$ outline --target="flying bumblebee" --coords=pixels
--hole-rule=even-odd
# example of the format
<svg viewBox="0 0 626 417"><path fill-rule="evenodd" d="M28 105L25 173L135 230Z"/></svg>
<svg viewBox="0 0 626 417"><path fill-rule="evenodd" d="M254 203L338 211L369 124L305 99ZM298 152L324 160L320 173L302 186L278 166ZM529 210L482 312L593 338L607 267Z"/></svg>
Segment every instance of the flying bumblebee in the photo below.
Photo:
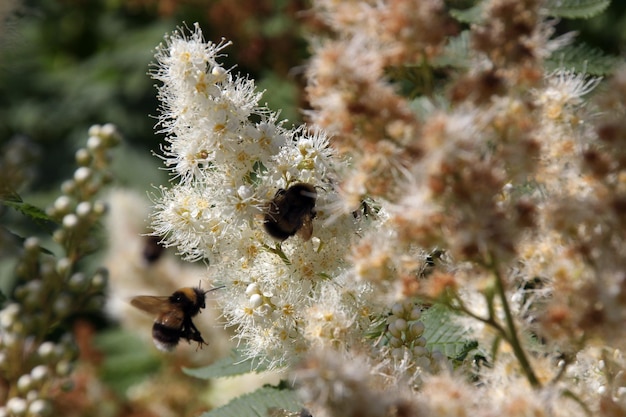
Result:
<svg viewBox="0 0 626 417"><path fill-rule="evenodd" d="M311 238L313 230L312 221L316 215L315 205L317 196L317 193L314 186L306 183L295 183L287 189L279 189L272 200L268 203L264 217L264 228L268 234L279 241L283 241L297 233L305 241Z"/></svg>
<svg viewBox="0 0 626 417"><path fill-rule="evenodd" d="M179 289L169 296L137 296L131 299L131 304L141 310L156 315L152 330L152 335L155 346L161 351L170 352L176 347L180 339L185 339L189 342L193 341L198 342L198 348L207 343L203 339L200 332L191 321L205 306L206 293L224 287L218 287L205 291L197 287L185 287Z"/></svg>

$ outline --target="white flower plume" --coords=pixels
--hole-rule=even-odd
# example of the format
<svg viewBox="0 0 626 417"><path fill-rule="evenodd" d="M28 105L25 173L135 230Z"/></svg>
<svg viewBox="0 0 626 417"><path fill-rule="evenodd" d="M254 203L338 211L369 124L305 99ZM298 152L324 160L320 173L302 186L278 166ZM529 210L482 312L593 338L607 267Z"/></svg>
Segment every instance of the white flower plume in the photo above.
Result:
<svg viewBox="0 0 626 417"><path fill-rule="evenodd" d="M158 124L166 137L162 158L173 175L173 185L162 188L156 199L152 225L155 234L163 237L165 245L174 246L188 260L208 259L212 276L226 286L215 295L222 306L226 323L236 329L236 337L245 343L239 347L250 356L273 365L290 363L314 345L336 346L338 333L351 345L368 325L371 313L384 307L372 301L370 284L347 279L350 268L344 256L352 241L358 238L365 224L350 213L331 216L330 207L337 206L339 200L334 179L345 163L330 148L327 136L321 131L310 131L305 127L286 129L277 114L258 104L261 94L256 91L253 81L224 69L219 62L221 51L229 44L205 42L197 23L191 36L177 30L158 49L153 77L161 83L158 89L162 105ZM295 183L308 183L316 189L316 207L312 238L308 240L295 236L278 243L264 231L263 223L268 204L279 190L288 188ZM330 317L335 318L328 323L323 322Z"/></svg>

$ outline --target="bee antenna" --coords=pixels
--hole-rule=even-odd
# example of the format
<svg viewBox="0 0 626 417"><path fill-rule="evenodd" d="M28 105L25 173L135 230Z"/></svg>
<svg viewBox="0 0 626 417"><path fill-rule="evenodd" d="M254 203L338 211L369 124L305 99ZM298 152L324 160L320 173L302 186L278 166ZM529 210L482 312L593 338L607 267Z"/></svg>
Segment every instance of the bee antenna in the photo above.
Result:
<svg viewBox="0 0 626 417"><path fill-rule="evenodd" d="M212 288L208 290L204 291L204 294L206 294L210 292L224 288L225 288L225 285L223 285L221 286Z"/></svg>

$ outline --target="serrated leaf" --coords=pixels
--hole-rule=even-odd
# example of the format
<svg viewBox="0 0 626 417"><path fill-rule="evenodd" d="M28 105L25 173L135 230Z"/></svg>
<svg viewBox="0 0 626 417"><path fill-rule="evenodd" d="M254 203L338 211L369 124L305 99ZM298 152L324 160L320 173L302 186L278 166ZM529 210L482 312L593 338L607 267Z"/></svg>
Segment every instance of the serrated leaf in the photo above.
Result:
<svg viewBox="0 0 626 417"><path fill-rule="evenodd" d="M603 12L610 4L612 0L548 0L546 3L546 7L550 16L574 19L579 18L589 18L597 15Z"/></svg>
<svg viewBox="0 0 626 417"><path fill-rule="evenodd" d="M234 399L227 404L223 406L201 415L201 417L267 417L269 409L281 409L296 412L303 408L296 395L295 391L288 389L280 389L265 386L249 394L243 395Z"/></svg>
<svg viewBox="0 0 626 417"><path fill-rule="evenodd" d="M267 369L266 365L260 364L253 358L249 358L245 356L237 349L233 349L230 355L217 361L210 365L198 368L183 368L183 372L188 375L201 379L208 379L234 376L241 375L253 372L261 372Z"/></svg>
<svg viewBox="0 0 626 417"><path fill-rule="evenodd" d="M476 347L467 336L467 330L454 322L451 318L454 313L442 305L436 304L422 314L421 320L425 327L423 335L427 342L426 346L430 351L438 350L450 358L456 359L461 358Z"/></svg>
<svg viewBox="0 0 626 417"><path fill-rule="evenodd" d="M450 15L457 20L462 23L473 24L480 23L483 18L483 1L471 7L466 9L450 9Z"/></svg>
<svg viewBox="0 0 626 417"><path fill-rule="evenodd" d="M459 35L449 39L441 54L435 57L430 63L433 67L446 67L446 66L458 68L466 68L471 65L470 54L470 34L469 30L464 30Z"/></svg>
<svg viewBox="0 0 626 417"><path fill-rule="evenodd" d="M45 212L45 211L31 204L24 202L18 193L11 189L5 186L3 186L0 192L0 203L8 207L12 208L35 221L36 223L45 225L48 224L53 224L54 222Z"/></svg>
<svg viewBox="0 0 626 417"><path fill-rule="evenodd" d="M611 72L620 61L618 57L608 55L599 49L585 44L578 44L564 46L553 53L546 61L545 65L547 70L554 70L559 68L592 75L605 75Z"/></svg>

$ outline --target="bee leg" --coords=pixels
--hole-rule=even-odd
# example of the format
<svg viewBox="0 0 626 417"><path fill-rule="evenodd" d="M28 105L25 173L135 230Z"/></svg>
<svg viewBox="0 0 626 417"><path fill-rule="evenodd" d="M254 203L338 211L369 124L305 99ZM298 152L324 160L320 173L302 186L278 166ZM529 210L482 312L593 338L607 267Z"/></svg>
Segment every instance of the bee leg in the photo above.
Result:
<svg viewBox="0 0 626 417"><path fill-rule="evenodd" d="M198 343L198 348L200 348L204 345L209 345L204 340L199 330L195 326L191 320L188 320L184 325L182 331L186 340L190 343L194 341Z"/></svg>

